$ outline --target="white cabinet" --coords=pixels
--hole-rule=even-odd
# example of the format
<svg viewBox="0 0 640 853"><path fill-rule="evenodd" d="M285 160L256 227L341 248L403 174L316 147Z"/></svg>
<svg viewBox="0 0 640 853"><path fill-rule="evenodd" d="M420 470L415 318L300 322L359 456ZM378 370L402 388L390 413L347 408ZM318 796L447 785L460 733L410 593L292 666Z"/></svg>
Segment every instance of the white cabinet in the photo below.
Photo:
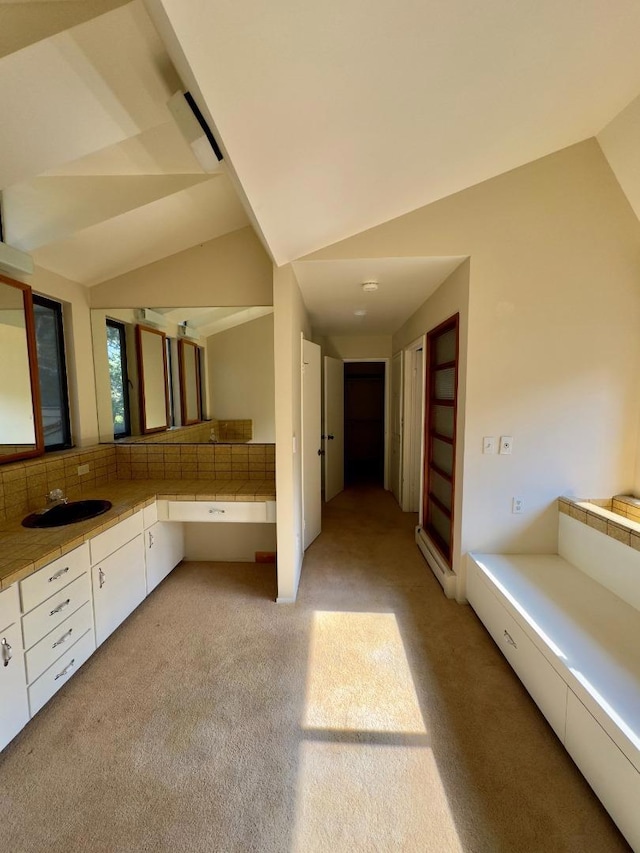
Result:
<svg viewBox="0 0 640 853"><path fill-rule="evenodd" d="M96 641L99 646L146 597L145 558L142 533L138 535L92 567L92 578Z"/></svg>
<svg viewBox="0 0 640 853"><path fill-rule="evenodd" d="M168 519L171 521L233 523L265 523L271 521L270 514L270 509L265 501L252 502L242 501L233 502L217 501L168 501Z"/></svg>
<svg viewBox="0 0 640 853"><path fill-rule="evenodd" d="M151 592L170 572L184 558L184 525L161 521L153 524L144 532L146 569L147 594Z"/></svg>
<svg viewBox="0 0 640 853"><path fill-rule="evenodd" d="M467 582L467 596L470 603L501 650L560 739L564 742L567 693L567 685L508 612L482 578L476 567L470 563Z"/></svg>
<svg viewBox="0 0 640 853"><path fill-rule="evenodd" d="M640 822L638 818L638 805L640 801L640 774L575 695L569 690L567 708L566 741L565 746L575 762L634 850L640 850Z"/></svg>
<svg viewBox="0 0 640 853"><path fill-rule="evenodd" d="M89 546L85 543L63 557L56 560L19 583L22 606L22 635L24 642L30 716L34 716L91 654L95 649L92 612L89 566Z"/></svg>
<svg viewBox="0 0 640 853"><path fill-rule="evenodd" d="M26 724L29 718L29 713L21 631L18 589L16 585L0 593L0 647L0 749L4 748Z"/></svg>

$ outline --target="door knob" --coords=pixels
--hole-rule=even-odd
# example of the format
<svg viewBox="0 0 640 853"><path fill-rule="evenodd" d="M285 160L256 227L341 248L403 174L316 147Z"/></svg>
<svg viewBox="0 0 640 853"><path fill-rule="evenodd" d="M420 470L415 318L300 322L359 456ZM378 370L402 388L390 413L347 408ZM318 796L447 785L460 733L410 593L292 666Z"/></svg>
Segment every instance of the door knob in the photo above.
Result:
<svg viewBox="0 0 640 853"><path fill-rule="evenodd" d="M330 440L332 440L334 439L334 435L332 434L328 434L327 438Z"/></svg>
<svg viewBox="0 0 640 853"><path fill-rule="evenodd" d="M325 451L319 448L317 452L319 456L323 456L325 455Z"/></svg>

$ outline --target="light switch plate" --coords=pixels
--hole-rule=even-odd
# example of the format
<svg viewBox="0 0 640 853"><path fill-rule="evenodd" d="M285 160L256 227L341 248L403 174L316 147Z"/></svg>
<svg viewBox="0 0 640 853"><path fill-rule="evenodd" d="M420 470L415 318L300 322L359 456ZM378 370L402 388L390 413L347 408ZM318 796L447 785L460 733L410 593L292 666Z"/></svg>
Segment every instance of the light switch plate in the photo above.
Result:
<svg viewBox="0 0 640 853"><path fill-rule="evenodd" d="M512 452L512 446L513 440L512 436L501 436L500 438L499 453L502 455L510 455Z"/></svg>
<svg viewBox="0 0 640 853"><path fill-rule="evenodd" d="M496 454L496 436L484 436L483 439L483 454Z"/></svg>

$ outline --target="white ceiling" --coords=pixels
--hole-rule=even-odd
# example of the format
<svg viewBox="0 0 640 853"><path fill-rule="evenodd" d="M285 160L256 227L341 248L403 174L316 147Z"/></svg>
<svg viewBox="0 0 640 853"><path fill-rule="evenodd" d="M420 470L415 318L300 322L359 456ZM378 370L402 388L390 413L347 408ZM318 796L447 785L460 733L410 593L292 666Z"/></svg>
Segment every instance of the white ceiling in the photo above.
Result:
<svg viewBox="0 0 640 853"><path fill-rule="evenodd" d="M397 0L393 3L344 2L302 3L286 0L229 2L194 0L146 0L182 76L191 75L209 111L260 228L278 264L283 263L593 135L640 92L640 3L635 0L531 0L522 3L511 0Z"/></svg>
<svg viewBox="0 0 640 853"><path fill-rule="evenodd" d="M204 174L176 125L165 103L182 86L162 43L140 0L136 1L0 58L0 186L3 190L4 237L9 244L32 254L37 265L89 286L245 226L250 222L226 173Z"/></svg>
<svg viewBox="0 0 640 853"><path fill-rule="evenodd" d="M6 241L32 253L37 264L89 286L242 227L252 220L278 264L292 260L315 327L326 334L389 333L404 321L461 259L387 259L334 264L299 261L305 254L597 133L640 92L640 4L635 0L529 0L449 0L397 0L394 4L329 1L324 4L209 0L59 0L7 3L0 0L0 184L3 189ZM227 172L205 176L176 127L165 102L181 85L176 69L211 121L225 154ZM365 278L379 278L381 287L364 318L354 317Z"/></svg>
<svg viewBox="0 0 640 853"><path fill-rule="evenodd" d="M355 259L334 261L297 261L292 264L310 316L311 325L317 333L325 335L373 335L394 333L460 264L465 259L461 257L431 258L415 258L400 258ZM379 286L376 292L363 292L362 283L375 280ZM356 316L353 312L365 310L365 315Z"/></svg>

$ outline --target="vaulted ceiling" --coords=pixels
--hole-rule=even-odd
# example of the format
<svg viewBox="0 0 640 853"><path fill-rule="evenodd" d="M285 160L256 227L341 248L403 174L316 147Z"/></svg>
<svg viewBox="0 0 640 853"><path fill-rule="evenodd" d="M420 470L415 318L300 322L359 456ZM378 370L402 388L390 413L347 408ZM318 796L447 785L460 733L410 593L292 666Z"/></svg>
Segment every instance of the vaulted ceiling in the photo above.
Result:
<svg viewBox="0 0 640 853"><path fill-rule="evenodd" d="M251 224L278 265L302 258L310 252L598 133L640 92L640 4L635 0L534 0L530 2L457 0L397 0L393 3L329 0L324 4L218 0L14 0L0 5L0 187L3 191L6 241L33 254L37 264L88 286ZM180 88L190 88L225 152L226 171L212 176L202 172L170 115L166 100ZM303 292L318 326L341 328L344 316L330 319L330 306L358 281L345 279L365 272L307 262L295 265ZM388 260L378 271L414 304L420 275L424 294L461 259L418 259L416 271ZM370 318L361 328L382 328L384 318Z"/></svg>

